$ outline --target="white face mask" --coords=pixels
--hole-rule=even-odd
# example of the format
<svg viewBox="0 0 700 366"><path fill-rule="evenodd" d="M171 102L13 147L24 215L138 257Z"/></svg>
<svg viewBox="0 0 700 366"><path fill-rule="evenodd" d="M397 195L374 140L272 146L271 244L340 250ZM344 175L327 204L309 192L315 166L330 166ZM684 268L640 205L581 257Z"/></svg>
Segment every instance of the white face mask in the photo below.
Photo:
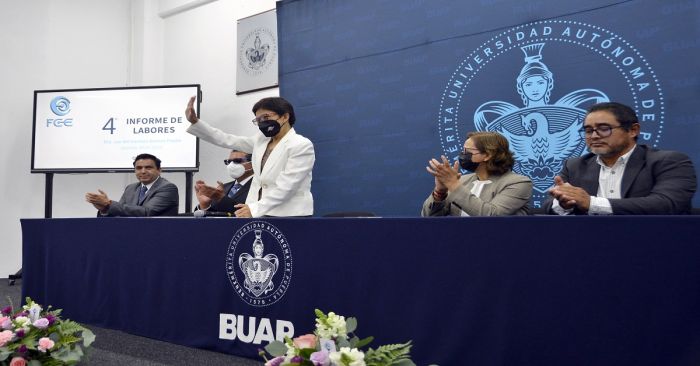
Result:
<svg viewBox="0 0 700 366"><path fill-rule="evenodd" d="M246 170L243 164L237 164L232 162L227 165L227 170L229 174L233 179L237 179L243 175L245 174Z"/></svg>

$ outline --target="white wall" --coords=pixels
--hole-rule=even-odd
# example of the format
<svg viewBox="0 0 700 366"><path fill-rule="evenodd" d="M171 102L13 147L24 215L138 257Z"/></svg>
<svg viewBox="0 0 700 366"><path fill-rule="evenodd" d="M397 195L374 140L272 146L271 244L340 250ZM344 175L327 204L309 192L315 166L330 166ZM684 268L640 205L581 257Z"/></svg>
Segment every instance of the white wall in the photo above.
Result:
<svg viewBox="0 0 700 366"><path fill-rule="evenodd" d="M44 214L44 174L30 174L33 90L50 89L191 83L200 83L203 89L202 118L227 131L245 134L253 133L251 106L260 98L278 94L277 88L236 97L235 92L236 20L274 8L275 0L129 0L34 0L22 2L4 2L0 18L0 47L3 55L0 59L0 98L4 119L4 132L0 138L0 192L4 209L0 213L0 279L15 271L21 266L21 241L20 218L41 218ZM102 188L114 199L118 199L125 185L135 180L131 174L90 174L74 175L56 174L54 180L53 217L93 217L96 211L83 199L86 192ZM227 155L227 150L204 143L200 143L200 172L194 177L209 182L227 179L221 162ZM180 187L181 197L180 211L184 211L184 173L164 175Z"/></svg>

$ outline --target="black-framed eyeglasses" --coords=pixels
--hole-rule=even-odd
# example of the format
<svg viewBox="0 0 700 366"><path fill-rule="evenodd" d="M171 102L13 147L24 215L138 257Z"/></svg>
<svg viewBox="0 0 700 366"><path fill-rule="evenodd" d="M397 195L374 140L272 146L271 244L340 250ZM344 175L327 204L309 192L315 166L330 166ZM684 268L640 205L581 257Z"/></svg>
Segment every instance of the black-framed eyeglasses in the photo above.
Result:
<svg viewBox="0 0 700 366"><path fill-rule="evenodd" d="M473 155L475 155L482 154L480 153L482 152L475 148L463 148L463 153L465 153L469 152Z"/></svg>
<svg viewBox="0 0 700 366"><path fill-rule="evenodd" d="M271 116L272 117L276 115L277 114L265 114L258 116L253 119L252 120L251 122L255 125L257 126L259 123L265 120L269 120Z"/></svg>
<svg viewBox="0 0 700 366"><path fill-rule="evenodd" d="M241 164L249 162L249 160L244 158L237 158L233 159L227 159L223 160L225 165L229 165L230 163Z"/></svg>
<svg viewBox="0 0 700 366"><path fill-rule="evenodd" d="M602 124L594 128L589 126L584 127L579 130L579 134L580 133L582 137L591 137L594 131L600 137L609 137L612 133L613 129L618 128L622 128L622 126L613 126Z"/></svg>

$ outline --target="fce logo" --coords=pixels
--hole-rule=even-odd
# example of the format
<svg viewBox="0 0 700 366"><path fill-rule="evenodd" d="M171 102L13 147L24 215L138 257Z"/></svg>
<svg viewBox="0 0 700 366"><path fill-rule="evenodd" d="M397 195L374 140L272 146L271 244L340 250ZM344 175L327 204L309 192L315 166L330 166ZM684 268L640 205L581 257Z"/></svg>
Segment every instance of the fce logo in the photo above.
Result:
<svg viewBox="0 0 700 366"><path fill-rule="evenodd" d="M57 96L51 100L50 104L50 108L52 112L56 115L60 117L67 115L70 111L70 100L65 97L61 96ZM73 118L47 118L46 127L73 127Z"/></svg>

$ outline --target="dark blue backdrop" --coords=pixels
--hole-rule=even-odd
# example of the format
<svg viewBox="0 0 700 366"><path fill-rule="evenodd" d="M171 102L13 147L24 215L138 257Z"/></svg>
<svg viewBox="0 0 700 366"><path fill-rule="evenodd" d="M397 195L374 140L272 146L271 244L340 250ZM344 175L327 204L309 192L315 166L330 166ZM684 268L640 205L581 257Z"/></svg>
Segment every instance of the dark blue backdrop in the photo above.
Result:
<svg viewBox="0 0 700 366"><path fill-rule="evenodd" d="M497 130L507 135L518 160L516 170L530 176L535 183L533 205L538 205L563 159L580 154L583 147L579 137L567 138L567 132L579 128L585 107L596 101L615 100L634 106L643 121L641 143L686 152L696 163L700 161L698 114L695 104L700 95L700 1L592 1L582 2L489 0L473 1L407 1L401 0L313 1L295 0L277 3L280 51L280 93L294 104L298 115L297 131L314 141L317 157L312 188L318 214L347 210L370 210L382 215L417 215L434 182L425 169L428 159L443 154L454 160L468 130ZM530 148L533 138L545 138L550 146L538 152ZM539 94L522 86L527 81L545 80ZM700 206L700 198L695 197L694 206Z"/></svg>

